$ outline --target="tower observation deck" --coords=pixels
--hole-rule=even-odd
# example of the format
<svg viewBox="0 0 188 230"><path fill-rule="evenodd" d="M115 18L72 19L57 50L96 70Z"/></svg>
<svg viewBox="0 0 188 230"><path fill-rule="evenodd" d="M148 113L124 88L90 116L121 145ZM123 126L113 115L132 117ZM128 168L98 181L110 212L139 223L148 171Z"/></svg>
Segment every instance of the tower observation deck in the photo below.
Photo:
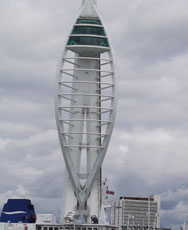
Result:
<svg viewBox="0 0 188 230"><path fill-rule="evenodd" d="M82 0L82 6L78 17L68 37L58 65L57 73L55 102L56 120L60 143L66 167L63 204L62 217L71 211L75 211L76 219L83 215L86 223L90 223L90 217L94 215L98 217L100 213L102 196L101 191L101 168L107 149L113 129L115 117L117 100L116 79L115 68L111 43L107 34L100 15L97 9L97 4L96 0Z"/></svg>

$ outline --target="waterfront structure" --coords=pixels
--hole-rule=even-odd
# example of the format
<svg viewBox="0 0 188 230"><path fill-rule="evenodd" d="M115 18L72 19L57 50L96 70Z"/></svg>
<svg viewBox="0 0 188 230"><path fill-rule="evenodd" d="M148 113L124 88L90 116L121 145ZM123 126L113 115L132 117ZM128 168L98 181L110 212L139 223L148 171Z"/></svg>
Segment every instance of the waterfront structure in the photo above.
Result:
<svg viewBox="0 0 188 230"><path fill-rule="evenodd" d="M76 219L82 216L87 224L93 215L99 218L102 197L101 190L101 168L107 149L113 129L115 117L117 101L117 97L115 68L111 43L108 36L100 15L97 9L97 0L82 0L81 10L77 19L68 37L58 66L57 73L55 102L56 120L60 143L66 167L62 216L63 217L73 211Z"/></svg>
<svg viewBox="0 0 188 230"><path fill-rule="evenodd" d="M158 195L152 195L154 196L144 197L120 197L120 199L113 202L113 216L114 224L120 226L124 229L159 229L160 227L160 196Z"/></svg>

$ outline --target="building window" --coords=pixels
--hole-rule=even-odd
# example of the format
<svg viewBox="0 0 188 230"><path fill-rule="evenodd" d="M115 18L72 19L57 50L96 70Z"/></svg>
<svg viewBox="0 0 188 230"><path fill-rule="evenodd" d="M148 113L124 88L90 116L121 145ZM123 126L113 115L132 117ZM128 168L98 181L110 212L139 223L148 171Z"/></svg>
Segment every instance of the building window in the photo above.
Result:
<svg viewBox="0 0 188 230"><path fill-rule="evenodd" d="M67 45L83 45L96 46L109 47L109 46L108 42L106 38L105 38L89 37L81 36L73 36L75 37L70 37L68 42Z"/></svg>
<svg viewBox="0 0 188 230"><path fill-rule="evenodd" d="M97 19L78 19L76 23L77 24L94 24L101 25L101 21Z"/></svg>
<svg viewBox="0 0 188 230"><path fill-rule="evenodd" d="M72 32L72 34L89 34L96 35L105 36L105 33L103 28L99 27L83 26L75 26Z"/></svg>

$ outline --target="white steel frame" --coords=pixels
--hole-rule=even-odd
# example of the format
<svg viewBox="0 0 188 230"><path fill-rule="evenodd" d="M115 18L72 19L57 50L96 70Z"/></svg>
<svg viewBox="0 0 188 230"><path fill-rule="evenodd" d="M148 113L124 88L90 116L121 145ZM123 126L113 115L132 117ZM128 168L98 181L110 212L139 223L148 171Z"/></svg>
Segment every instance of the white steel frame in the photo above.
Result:
<svg viewBox="0 0 188 230"><path fill-rule="evenodd" d="M112 48L105 48L101 47L99 54L94 57L90 56L82 56L78 54L76 49L74 57L71 51L74 51L74 46L68 46L66 44L58 66L56 84L55 103L56 121L60 143L66 167L68 173L68 177L71 182L77 202L74 208L77 213L76 216L83 215L86 219L93 214L86 205L91 193L98 174L102 165L110 140L114 124L117 104L117 81L115 73L115 68ZM77 162L76 163L71 151L77 151L82 155L84 148L87 153L91 151L96 151L97 155L95 160L86 173L81 173L81 166L82 162ZM98 68L80 67L79 63L84 62L98 62ZM93 51L98 50L98 47L81 45L77 47L85 49ZM79 90L82 85L84 89L89 88L96 89L95 93L89 91L87 92ZM94 80L82 78L82 74L88 74L88 76L99 76L92 79ZM88 126L94 127L94 131L87 131ZM107 58L102 58L101 52L105 52ZM92 100L97 101L99 105L91 104ZM78 145L78 136L82 140ZM85 97L90 102L85 104ZM108 39L109 46L111 46L110 40ZM67 63L69 67L64 67ZM84 128L84 123L86 126L86 131ZM80 181L84 179L84 184ZM81 156L78 159L82 160ZM66 202L70 202L68 199Z"/></svg>

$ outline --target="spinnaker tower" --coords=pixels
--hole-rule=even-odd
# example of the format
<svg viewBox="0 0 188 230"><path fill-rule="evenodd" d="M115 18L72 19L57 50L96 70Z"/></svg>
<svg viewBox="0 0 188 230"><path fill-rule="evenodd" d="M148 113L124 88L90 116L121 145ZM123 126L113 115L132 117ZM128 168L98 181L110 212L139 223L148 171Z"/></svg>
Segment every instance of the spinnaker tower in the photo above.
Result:
<svg viewBox="0 0 188 230"><path fill-rule="evenodd" d="M101 17L97 9L97 0L82 0L81 10L77 19L68 37L58 65L57 73L55 102L56 120L59 138L62 151L66 167L66 172L64 189L63 210L62 216L71 211L75 211L76 218L83 216L86 223L90 223L90 217L94 215L99 217L101 206L102 193L101 184L101 168L109 143L114 125L117 102L117 80L112 47Z"/></svg>

